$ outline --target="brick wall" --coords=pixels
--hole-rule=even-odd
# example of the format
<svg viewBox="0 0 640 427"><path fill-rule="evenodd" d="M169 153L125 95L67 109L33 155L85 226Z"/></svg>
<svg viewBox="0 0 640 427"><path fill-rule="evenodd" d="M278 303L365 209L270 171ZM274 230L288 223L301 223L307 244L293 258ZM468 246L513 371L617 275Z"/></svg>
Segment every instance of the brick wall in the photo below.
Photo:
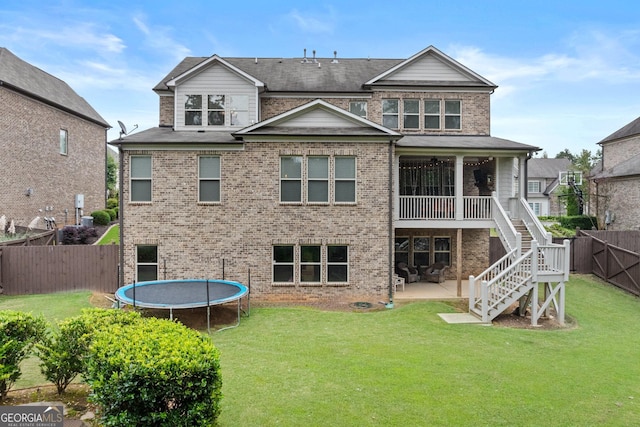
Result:
<svg viewBox="0 0 640 427"><path fill-rule="evenodd" d="M453 92L431 93L401 92L374 92L370 99L355 97L350 99L338 98L321 98L325 101L348 111L350 101L368 101L368 119L382 125L382 99L393 99L453 99L462 101L462 130L445 131L449 134L474 135L490 135L490 95L485 93L461 93ZM262 121L312 101L308 98L272 98L266 97L261 99ZM442 134L443 130L402 129L403 134ZM400 116L402 113L402 102L400 102ZM424 122L421 117L420 123Z"/></svg>
<svg viewBox="0 0 640 427"><path fill-rule="evenodd" d="M0 180L3 184L0 193L0 214L15 220L16 225L28 225L35 216L55 216L58 225L75 222L74 205L75 194L85 194L85 214L105 207L105 162L106 136L104 128L0 86L0 140L2 144L2 153L0 157ZM61 155L59 139L60 129L68 130L68 155ZM34 190L31 196L24 195L28 187ZM43 212L47 206L54 207L51 212ZM44 222L39 222L39 228L44 228Z"/></svg>
<svg viewBox="0 0 640 427"><path fill-rule="evenodd" d="M123 203L122 212L126 231L124 241L125 283L132 283L135 272L135 245L158 244L159 279L206 278L221 278L223 259L225 278L247 283L250 269L252 298L260 300L309 302L319 300L357 301L363 298L386 298L388 291L390 266L389 255L389 202L388 144L357 143L345 144L328 143L320 145L309 143L246 143L242 152L153 151L153 171L163 171L153 176L153 202L149 204ZM279 158L281 153L301 155L355 155L357 159L357 204L345 206L280 205L279 200ZM345 244L349 246L349 284L344 286L320 285L301 286L272 285L272 247L274 243L296 244ZM221 158L221 203L212 205L197 204L197 159L199 154L219 154ZM129 155L124 158L124 180L129 183ZM125 184L124 200L129 200L129 194Z"/></svg>
<svg viewBox="0 0 640 427"><path fill-rule="evenodd" d="M174 125L174 112L175 108L174 103L174 95L164 95L159 97L159 127L169 127Z"/></svg>

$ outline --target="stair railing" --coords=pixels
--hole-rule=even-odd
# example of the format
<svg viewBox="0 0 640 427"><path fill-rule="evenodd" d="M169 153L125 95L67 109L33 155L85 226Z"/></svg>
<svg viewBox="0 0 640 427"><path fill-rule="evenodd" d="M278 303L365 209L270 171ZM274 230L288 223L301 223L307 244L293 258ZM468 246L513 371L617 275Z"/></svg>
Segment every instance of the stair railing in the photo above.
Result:
<svg viewBox="0 0 640 427"><path fill-rule="evenodd" d="M531 209L527 201L521 197L520 202L519 211L521 219L527 228L533 239L537 241L541 245L547 245L552 243L552 237L551 233L547 232L542 224Z"/></svg>
<svg viewBox="0 0 640 427"><path fill-rule="evenodd" d="M518 251L517 255L520 255L522 237L521 233L517 232L511 221L497 198L497 192L492 192L492 210L498 234L503 244L508 250L509 253L515 249Z"/></svg>

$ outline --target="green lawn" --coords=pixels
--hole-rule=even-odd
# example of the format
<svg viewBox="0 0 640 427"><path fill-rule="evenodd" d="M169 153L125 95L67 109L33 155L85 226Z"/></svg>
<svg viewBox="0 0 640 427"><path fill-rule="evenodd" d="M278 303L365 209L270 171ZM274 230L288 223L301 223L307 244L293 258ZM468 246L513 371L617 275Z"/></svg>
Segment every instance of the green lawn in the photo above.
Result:
<svg viewBox="0 0 640 427"><path fill-rule="evenodd" d="M567 312L575 323L575 327L563 330L527 330L475 325L449 325L436 314L455 310L444 302L419 302L375 312L328 312L305 308L254 308L239 327L213 334L212 338L221 352L224 396L219 426L592 426L599 425L618 426L639 425L640 414L640 300L585 276L574 276L567 286ZM5 297L0 297L0 309L5 307Z"/></svg>
<svg viewBox="0 0 640 427"><path fill-rule="evenodd" d="M100 239L97 243L98 245L102 245L119 244L120 240L119 231L119 225L115 225L109 229Z"/></svg>

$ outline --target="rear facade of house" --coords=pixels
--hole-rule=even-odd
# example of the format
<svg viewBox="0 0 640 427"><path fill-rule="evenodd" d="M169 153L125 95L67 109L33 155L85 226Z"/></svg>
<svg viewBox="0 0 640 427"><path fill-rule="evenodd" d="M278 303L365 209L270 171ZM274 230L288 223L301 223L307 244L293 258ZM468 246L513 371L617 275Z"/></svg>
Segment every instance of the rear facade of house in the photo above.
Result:
<svg viewBox="0 0 640 427"><path fill-rule="evenodd" d="M399 262L415 268L419 274L435 262L447 265L447 279L458 280L479 274L489 267L489 230L511 228L510 220L532 215L525 198L527 159L539 148L490 136L490 96L498 86L431 46L407 59L359 59L334 57L256 58L189 57L180 62L153 90L159 95L159 126L110 142L119 149L121 164L121 193L122 255L121 284L154 279L221 278L250 283L252 298L267 301L293 302L387 300L391 295ZM504 238L507 249L516 244Z"/></svg>

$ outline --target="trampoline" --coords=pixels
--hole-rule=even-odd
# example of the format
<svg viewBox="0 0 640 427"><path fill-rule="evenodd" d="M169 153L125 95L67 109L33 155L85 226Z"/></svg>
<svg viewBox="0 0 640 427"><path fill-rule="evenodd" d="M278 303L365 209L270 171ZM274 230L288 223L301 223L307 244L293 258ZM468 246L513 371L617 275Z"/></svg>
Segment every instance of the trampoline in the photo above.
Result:
<svg viewBox="0 0 640 427"><path fill-rule="evenodd" d="M122 287L116 291L115 296L119 303L146 308L169 309L171 319L173 319L173 309L182 309L207 307L207 326L210 330L210 306L223 304L237 301L238 309L238 320L236 325L231 327L239 326L240 320L240 312L241 298L249 293L249 289L239 282L224 280L191 279L183 280L165 280L149 281L130 284Z"/></svg>

